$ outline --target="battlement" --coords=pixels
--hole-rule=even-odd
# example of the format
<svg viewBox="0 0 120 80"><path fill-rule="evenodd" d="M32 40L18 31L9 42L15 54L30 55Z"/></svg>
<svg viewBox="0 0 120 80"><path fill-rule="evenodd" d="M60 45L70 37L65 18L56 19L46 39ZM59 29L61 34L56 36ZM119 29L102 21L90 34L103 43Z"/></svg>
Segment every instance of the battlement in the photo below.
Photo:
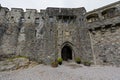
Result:
<svg viewBox="0 0 120 80"><path fill-rule="evenodd" d="M20 22L29 23L35 23L35 19L40 17L40 12L39 12L35 9L26 9L26 11L25 11L21 8L11 8L11 10L7 9L9 8L3 7L1 5L0 10L0 17L6 17L4 18L10 22L8 23L22 23Z"/></svg>
<svg viewBox="0 0 120 80"><path fill-rule="evenodd" d="M77 17L78 13L81 14L82 14L87 11L85 9L84 7L78 8L57 8L49 7L46 9L46 13L50 16L63 15L69 15L67 16L72 15L76 15Z"/></svg>
<svg viewBox="0 0 120 80"><path fill-rule="evenodd" d="M11 11L14 12L23 12L25 11L21 8L11 8Z"/></svg>
<svg viewBox="0 0 120 80"><path fill-rule="evenodd" d="M30 12L37 13L37 10L35 9L26 9L26 12Z"/></svg>
<svg viewBox="0 0 120 80"><path fill-rule="evenodd" d="M37 19L37 24L39 20L38 19L43 18L45 18L45 16L48 15L48 17L46 17L47 18L53 17L54 16L58 19L64 18L65 19L69 18L71 19L75 19L77 16L82 15L85 13L86 13L86 11L84 7L76 8L62 8L48 7L48 8L44 10L40 10L40 12L39 12L35 9L26 9L26 11L25 11L21 8L11 8L11 10L10 10L7 8L1 6L1 9L4 11L0 11L0 13L1 13L9 20L10 24L11 22L13 23L17 22L18 24L20 20L21 22L21 19L24 20L25 23L36 23L35 20L36 22L36 18Z"/></svg>
<svg viewBox="0 0 120 80"><path fill-rule="evenodd" d="M87 12L85 16L87 24L89 29L93 29L96 28L101 27L101 28L109 25L114 26L115 24L119 24L120 22L120 1L113 3L102 7L89 12Z"/></svg>

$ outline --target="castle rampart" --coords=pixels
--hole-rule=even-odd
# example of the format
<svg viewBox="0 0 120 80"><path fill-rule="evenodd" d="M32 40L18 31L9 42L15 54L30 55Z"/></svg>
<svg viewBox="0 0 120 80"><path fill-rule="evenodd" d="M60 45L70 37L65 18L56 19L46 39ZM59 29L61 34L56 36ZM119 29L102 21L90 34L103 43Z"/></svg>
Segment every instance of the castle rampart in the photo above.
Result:
<svg viewBox="0 0 120 80"><path fill-rule="evenodd" d="M47 64L49 64L53 61L55 61L58 57L62 57L64 61L73 60L78 57L80 57L84 62L84 60L93 62L94 64L105 65L119 65L120 63L120 32L120 1L108 5L89 12L86 12L85 8L84 7L76 8L55 8L49 7L46 9L39 12L35 9L26 9L26 11L20 8L11 8L11 11L7 8L0 6L0 56L2 61L6 58L19 55L28 57L32 60L35 60L39 62L43 62Z"/></svg>

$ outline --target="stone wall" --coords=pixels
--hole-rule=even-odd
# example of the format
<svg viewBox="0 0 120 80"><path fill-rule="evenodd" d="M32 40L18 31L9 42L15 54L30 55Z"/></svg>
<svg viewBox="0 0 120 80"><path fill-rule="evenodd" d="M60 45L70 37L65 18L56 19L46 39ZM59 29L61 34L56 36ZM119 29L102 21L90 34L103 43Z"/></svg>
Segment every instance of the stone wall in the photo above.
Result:
<svg viewBox="0 0 120 80"><path fill-rule="evenodd" d="M116 2L106 6L104 6L95 10L91 11L87 13L86 14L86 21L87 27L90 32L91 43L92 51L93 56L94 60L95 63L101 65L119 65L120 63L120 56L119 58L120 52L120 39L119 41L120 37L120 14L119 16L120 12L120 1L119 1L117 2Z"/></svg>
<svg viewBox="0 0 120 80"><path fill-rule="evenodd" d="M92 41L94 49L94 52L96 59L97 64L109 65L113 64L111 65L119 65L120 63L120 24L118 27L117 25L113 33L112 29L110 27L106 29L104 30L106 31L102 31L99 29L100 30L95 30L95 32L96 33L92 34Z"/></svg>
<svg viewBox="0 0 120 80"><path fill-rule="evenodd" d="M85 17L86 10L82 7L80 8L74 8L76 9L72 8L47 8L46 12L47 14L47 21L46 21L48 25L47 24L47 29L50 30L51 33L48 33L50 34L52 33L56 34L57 35L52 35L53 36L51 37L50 37L51 35L47 36L49 37L51 38L48 39L53 41L50 41L51 44L48 44L48 46L50 45L52 52L51 54L54 54L54 52L52 51L56 50L56 53L58 57L61 57L62 52L62 48L67 45L71 48L72 52L72 57L73 61L76 57L80 57L83 61L83 59L86 60L93 61L93 58L91 52L90 39L88 31L86 25L84 15ZM55 48L51 48L54 46L56 46Z"/></svg>
<svg viewBox="0 0 120 80"><path fill-rule="evenodd" d="M41 54L43 54L45 51L43 45L45 44L44 39L44 35L41 33L45 33L44 29L43 31L44 21L41 16L43 15L42 11L41 13L37 12L37 10L33 9L26 9L26 12L22 11L24 10L20 8L12 8L9 12L9 9L4 7L0 7L0 55L2 58L0 59L10 57L18 55L29 57L31 59L37 59L38 54L42 57ZM40 60L37 61L41 62L42 59L41 57Z"/></svg>
<svg viewBox="0 0 120 80"><path fill-rule="evenodd" d="M57 59L57 57L61 57L62 52L61 54L62 49L65 45L69 45L71 47L72 53L72 60L74 60L74 58L79 57L83 60L91 61L98 64L108 64L118 65L120 62L120 56L119 58L120 52L120 39L119 41L120 35L119 36L120 30L120 17L119 13L120 13L119 1L117 2L112 4L86 13L86 11L84 7L78 8L50 8L50 7L45 10L41 10L40 12L34 9L26 9L26 11L22 11L24 10L20 8L12 8L10 11L8 8L2 7L0 5L0 56L0 60L2 60L2 58L6 58L19 55L21 56L25 56L31 59L31 60L35 60L38 62L43 62L47 64L49 64ZM113 12L111 15L111 11Z"/></svg>

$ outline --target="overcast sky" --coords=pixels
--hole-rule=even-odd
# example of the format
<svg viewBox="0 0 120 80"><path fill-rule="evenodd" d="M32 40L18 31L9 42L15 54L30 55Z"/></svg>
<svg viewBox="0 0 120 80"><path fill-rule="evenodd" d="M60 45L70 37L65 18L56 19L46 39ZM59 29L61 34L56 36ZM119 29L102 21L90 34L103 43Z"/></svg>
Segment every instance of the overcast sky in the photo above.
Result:
<svg viewBox="0 0 120 80"><path fill-rule="evenodd" d="M88 11L98 8L102 6L104 6L111 3L118 1L120 1L120 0L0 0L0 4L5 7L8 7L9 9L12 8L24 8L22 9L30 8L39 10L40 9L44 9L48 7L61 7L72 8L85 7L87 11Z"/></svg>

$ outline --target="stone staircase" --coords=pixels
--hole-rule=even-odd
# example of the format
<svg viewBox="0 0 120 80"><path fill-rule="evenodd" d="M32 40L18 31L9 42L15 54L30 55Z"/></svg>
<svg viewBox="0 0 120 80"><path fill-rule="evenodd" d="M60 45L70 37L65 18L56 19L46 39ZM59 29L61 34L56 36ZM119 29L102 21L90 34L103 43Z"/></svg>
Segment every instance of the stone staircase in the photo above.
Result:
<svg viewBox="0 0 120 80"><path fill-rule="evenodd" d="M82 64L78 64L75 62L71 60L67 61L63 61L63 64L62 65L71 67L72 68L79 68L85 66Z"/></svg>

